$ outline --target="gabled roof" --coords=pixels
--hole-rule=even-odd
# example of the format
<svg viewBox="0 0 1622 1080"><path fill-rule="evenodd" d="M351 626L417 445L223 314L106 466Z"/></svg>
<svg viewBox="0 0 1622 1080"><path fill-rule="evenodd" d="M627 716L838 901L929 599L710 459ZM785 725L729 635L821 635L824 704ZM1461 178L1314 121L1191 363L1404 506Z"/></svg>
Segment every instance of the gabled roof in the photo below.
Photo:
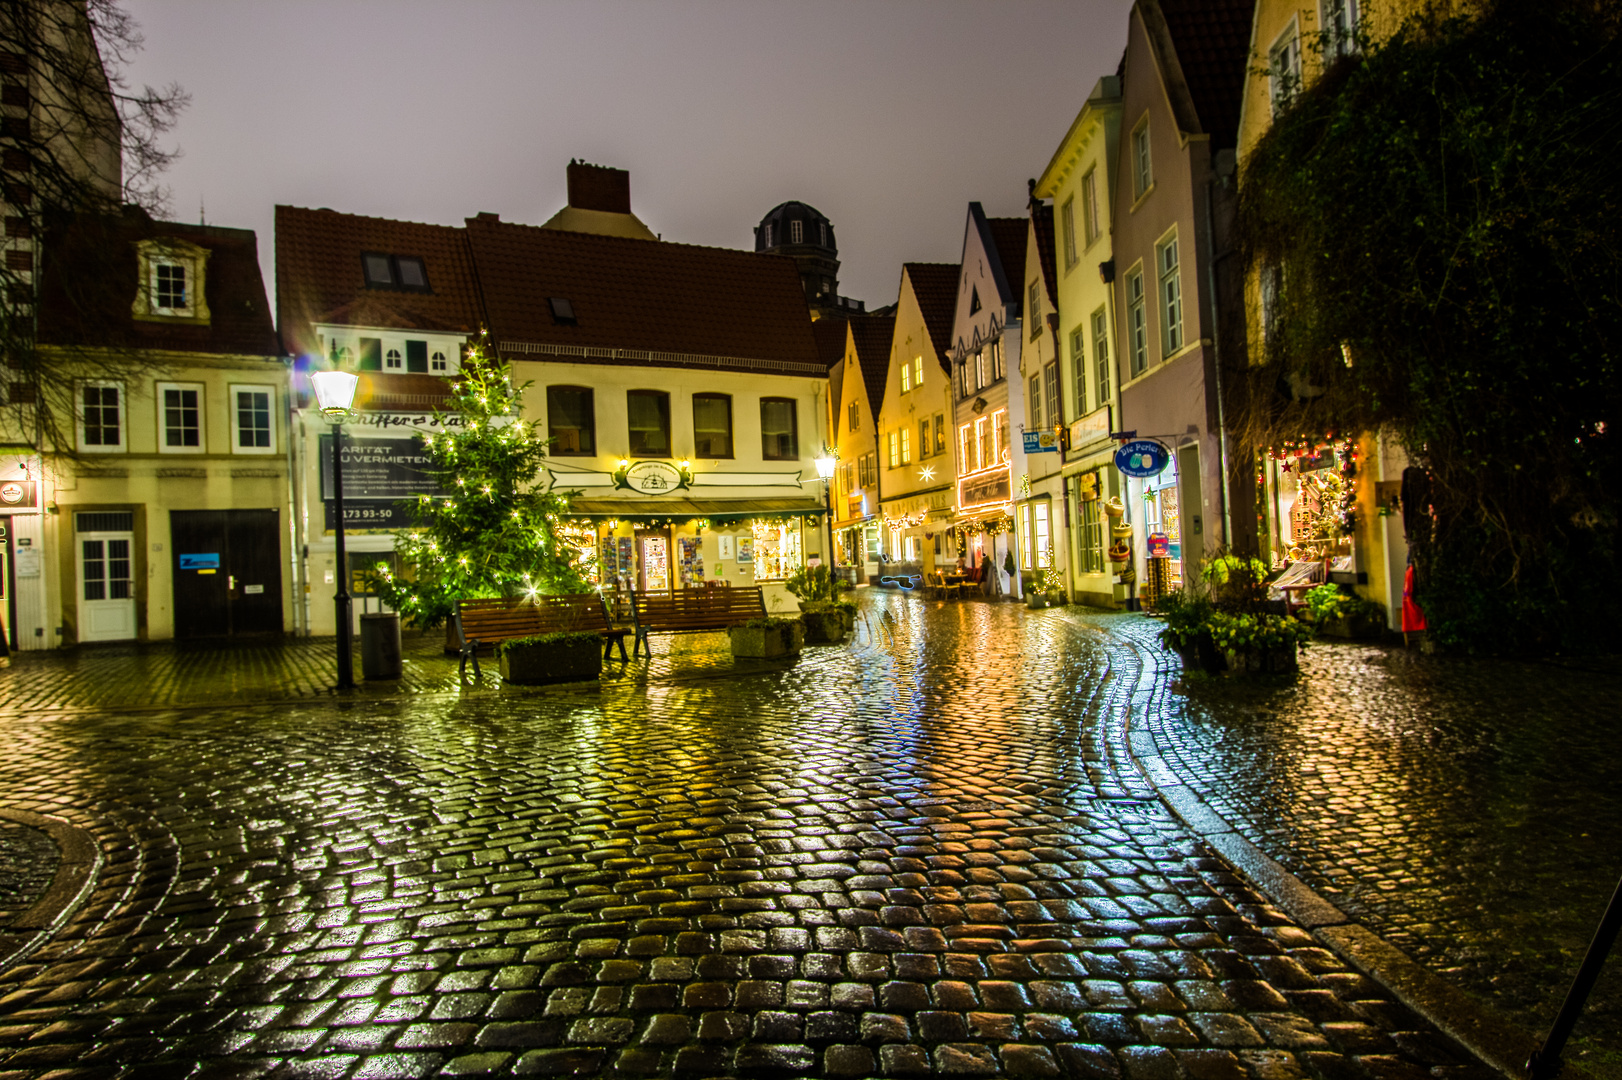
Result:
<svg viewBox="0 0 1622 1080"><path fill-rule="evenodd" d="M1139 6L1174 102L1185 92L1197 125L1190 132L1210 135L1212 151L1236 146L1244 83L1250 56L1250 34L1256 0L1139 0ZM1187 118L1179 117L1180 123L1188 124Z"/></svg>
<svg viewBox="0 0 1622 1080"><path fill-rule="evenodd" d="M446 325L418 313L407 304L386 302L374 293L368 293L351 302L315 318L314 323L430 332L461 333L463 328Z"/></svg>
<svg viewBox="0 0 1622 1080"><path fill-rule="evenodd" d="M910 283L914 296L924 320L926 329L942 369L951 372L949 353L956 302L960 267L956 264L942 263L905 263L903 269L903 283Z"/></svg>
<svg viewBox="0 0 1622 1080"><path fill-rule="evenodd" d="M1046 298L1048 303L1047 312L1057 311L1055 233L1053 206L1034 200L1031 209L1031 230L1034 234L1035 245Z"/></svg>
<svg viewBox="0 0 1622 1080"><path fill-rule="evenodd" d="M482 323L471 257L463 229L278 205L275 210L278 325L287 351L298 354L320 350L310 325L319 321L340 322L334 316L356 305L375 305L355 308L353 325L370 326L405 324L399 328L474 333ZM423 259L431 292L410 292L369 289L364 276L362 253L417 256ZM387 308L397 323L373 323L365 320Z"/></svg>
<svg viewBox="0 0 1622 1080"><path fill-rule="evenodd" d="M780 364L808 365L824 371L796 263L789 258L741 251L565 232L503 222L491 214L468 219L465 231L477 271L492 340L500 350L516 355L527 345L629 350L758 361L762 371L781 371ZM550 298L568 300L575 318L572 324L560 323L552 314Z"/></svg>
<svg viewBox="0 0 1622 1080"><path fill-rule="evenodd" d="M74 216L47 222L38 321L38 341L44 345L277 357L281 354L260 269L255 232L249 230L156 221L138 207L129 206L117 217ZM203 295L211 317L208 326L132 318L140 276L137 242L173 239L208 250Z"/></svg>
<svg viewBox="0 0 1622 1080"><path fill-rule="evenodd" d="M830 369L844 358L847 335L847 320L834 317L824 317L813 322L812 327L813 336L816 342L820 358Z"/></svg>
<svg viewBox="0 0 1622 1080"><path fill-rule="evenodd" d="M889 355L895 320L893 316L871 316L849 322L851 342L854 346L867 394L869 408L875 420L881 412L888 377Z"/></svg>
<svg viewBox="0 0 1622 1080"><path fill-rule="evenodd" d="M987 218L987 222L1006 283L1013 295L1004 302L1011 302L1017 306L1022 303L1022 288L1028 232L1027 218Z"/></svg>

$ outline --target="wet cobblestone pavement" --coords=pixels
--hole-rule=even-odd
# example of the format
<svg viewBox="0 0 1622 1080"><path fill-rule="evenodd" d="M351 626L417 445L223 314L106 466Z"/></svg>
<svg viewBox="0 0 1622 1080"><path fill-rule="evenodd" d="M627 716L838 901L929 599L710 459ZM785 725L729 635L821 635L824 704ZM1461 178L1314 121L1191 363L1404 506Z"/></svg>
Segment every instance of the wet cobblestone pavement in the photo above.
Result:
<svg viewBox="0 0 1622 1080"><path fill-rule="evenodd" d="M1319 643L1304 653L1301 678L1267 684L1191 679L1143 714L1167 763L1204 801L1325 898L1439 974L1538 1033L1551 1022L1622 871L1622 682L1617 673L1502 660L1420 656L1395 647ZM1612 957L1574 1042L1622 1076L1622 955Z"/></svg>
<svg viewBox="0 0 1622 1080"><path fill-rule="evenodd" d="M139 708L96 707L140 698L53 683L28 662L11 668L37 680L0 718L0 791L9 807L64 819L95 836L106 858L90 896L49 943L0 975L0 1077L558 1075L1078 1076L1108 1080L1337 1080L1491 1075L1268 903L1169 814L1127 759L1122 719L1164 704L1170 679L1151 652L1133 644L1139 620L879 596L856 648L816 648L793 666L752 665L738 678L705 638L660 641L662 658L588 689L454 691L454 664L425 658L422 681L332 701L313 675L305 698L275 702L182 707L190 681Z"/></svg>

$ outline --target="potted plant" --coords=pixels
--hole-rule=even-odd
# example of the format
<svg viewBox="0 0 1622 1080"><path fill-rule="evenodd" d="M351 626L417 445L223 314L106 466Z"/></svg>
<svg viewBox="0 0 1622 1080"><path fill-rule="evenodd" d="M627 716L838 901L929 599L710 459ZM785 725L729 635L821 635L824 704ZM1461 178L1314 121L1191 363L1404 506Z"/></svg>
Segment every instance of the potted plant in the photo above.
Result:
<svg viewBox="0 0 1622 1080"><path fill-rule="evenodd" d="M765 616L730 628L729 636L732 653L735 658L775 658L799 653L804 643L805 626L799 617Z"/></svg>
<svg viewBox="0 0 1622 1080"><path fill-rule="evenodd" d="M1033 610L1040 610L1048 606L1047 594L1038 588L1037 582L1032 578L1028 577L1023 579L1022 586L1027 607Z"/></svg>
<svg viewBox="0 0 1622 1080"><path fill-rule="evenodd" d="M825 566L798 569L785 583L785 588L799 599L805 641L812 644L839 643L854 626L856 606L839 598L840 593L849 588L848 584L837 576L831 575Z"/></svg>
<svg viewBox="0 0 1622 1080"><path fill-rule="evenodd" d="M1320 635L1350 639L1379 637L1386 628L1385 612L1379 605L1367 599L1345 591L1338 584L1326 583L1308 591L1305 595L1309 619Z"/></svg>
<svg viewBox="0 0 1622 1080"><path fill-rule="evenodd" d="M602 663L602 636L594 631L561 631L507 640L496 648L504 681L524 685L590 681L600 678Z"/></svg>
<svg viewBox="0 0 1622 1080"><path fill-rule="evenodd" d="M1235 673L1289 673L1297 670L1297 650L1313 636L1311 627L1295 619L1262 613L1216 611L1205 622L1215 647L1223 654L1229 671Z"/></svg>
<svg viewBox="0 0 1622 1080"><path fill-rule="evenodd" d="M1216 647L1207 624L1216 610L1208 594L1191 589L1168 593L1157 601L1153 612L1165 619L1166 624L1160 635L1161 644L1180 655L1186 671L1203 671L1213 675L1226 667L1225 657Z"/></svg>

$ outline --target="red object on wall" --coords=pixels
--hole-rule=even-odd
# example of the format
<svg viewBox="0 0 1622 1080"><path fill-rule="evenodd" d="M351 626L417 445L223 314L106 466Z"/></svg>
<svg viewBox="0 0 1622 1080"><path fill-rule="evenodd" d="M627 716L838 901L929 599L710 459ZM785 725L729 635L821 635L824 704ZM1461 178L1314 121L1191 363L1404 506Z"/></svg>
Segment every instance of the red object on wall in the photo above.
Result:
<svg viewBox="0 0 1622 1080"><path fill-rule="evenodd" d="M1410 565L1406 570L1404 584L1402 610L1402 633L1425 631L1427 627L1424 613L1414 598L1415 578L1414 568Z"/></svg>

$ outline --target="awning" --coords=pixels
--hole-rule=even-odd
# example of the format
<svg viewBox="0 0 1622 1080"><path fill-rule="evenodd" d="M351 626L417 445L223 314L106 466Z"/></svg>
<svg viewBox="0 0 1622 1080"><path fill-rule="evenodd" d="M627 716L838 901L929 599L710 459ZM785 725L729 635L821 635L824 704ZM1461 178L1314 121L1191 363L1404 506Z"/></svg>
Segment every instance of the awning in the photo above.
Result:
<svg viewBox="0 0 1622 1080"><path fill-rule="evenodd" d="M644 499L605 499L577 498L570 501L569 516L582 518L674 521L706 518L712 523L764 518L819 516L827 512L822 502L814 498L750 499L721 500L674 498Z"/></svg>

